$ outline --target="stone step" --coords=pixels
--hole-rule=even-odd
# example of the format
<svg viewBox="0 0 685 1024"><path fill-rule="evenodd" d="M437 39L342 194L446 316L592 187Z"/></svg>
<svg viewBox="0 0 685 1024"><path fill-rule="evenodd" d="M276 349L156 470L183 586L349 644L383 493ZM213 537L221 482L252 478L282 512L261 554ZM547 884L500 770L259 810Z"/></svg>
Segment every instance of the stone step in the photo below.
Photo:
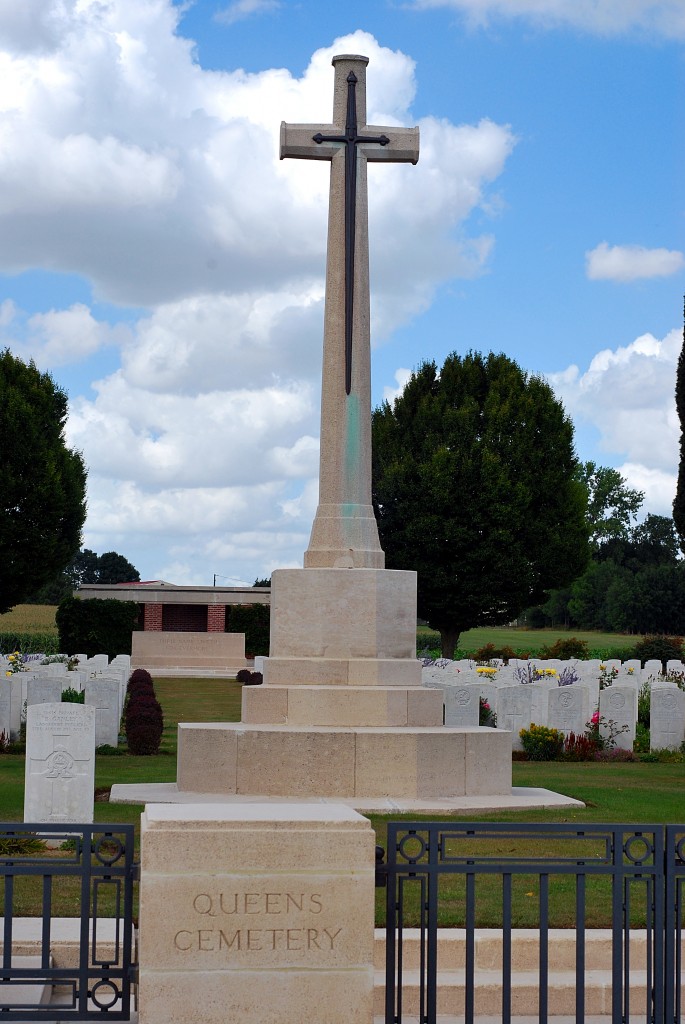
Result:
<svg viewBox="0 0 685 1024"><path fill-rule="evenodd" d="M16 978L11 981L1 978L0 983L0 1014L7 1013L9 1008L27 1010L50 1003L52 994L52 986L42 981ZM41 967L41 956L13 955L11 959L11 970L26 969L34 970L38 973Z"/></svg>
<svg viewBox="0 0 685 1024"><path fill-rule="evenodd" d="M575 970L576 934L575 929L550 929L548 935L548 969L558 971ZM438 936L438 967L440 971L464 969L465 963L466 933L464 929L439 929ZM513 929L511 934L512 944L512 970L537 970L539 962L539 931L535 929ZM502 931L497 929L476 929L474 933L475 968L481 970L498 970L502 962ZM609 929L592 929L585 932L585 963L597 970L611 970L612 934ZM410 970L419 968L421 944L419 929L405 929L403 939L403 967ZM630 936L630 961L636 968L644 966L647 946L646 931L633 929ZM374 959L377 971L383 969L385 964L385 929L376 929L375 936Z"/></svg>
<svg viewBox="0 0 685 1024"><path fill-rule="evenodd" d="M539 1002L539 976L537 971L517 971L511 975L511 1008L513 1014L537 1018ZM500 1017L502 1006L501 976L499 971L476 971L474 975L474 1005L477 1016ZM437 999L437 1014L463 1016L465 1008L465 971L444 971L439 973ZM548 972L548 1013L554 1015L575 1015L575 973L570 971ZM593 970L585 972L585 1014L601 1016L610 1014L612 1002L611 972ZM640 1019L644 1012L646 1002L647 976L645 971L631 971L630 984L631 1024ZM403 1015L415 1016L419 1013L420 975L418 971L405 971L403 975L402 998ZM374 1015L383 1014L385 994L384 972L376 972L374 994Z"/></svg>

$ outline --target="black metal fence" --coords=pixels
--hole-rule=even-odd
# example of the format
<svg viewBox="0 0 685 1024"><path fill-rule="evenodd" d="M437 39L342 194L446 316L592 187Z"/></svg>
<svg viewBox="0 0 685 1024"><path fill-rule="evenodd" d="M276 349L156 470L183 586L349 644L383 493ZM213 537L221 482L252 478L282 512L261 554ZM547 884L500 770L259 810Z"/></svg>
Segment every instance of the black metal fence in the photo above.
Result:
<svg viewBox="0 0 685 1024"><path fill-rule="evenodd" d="M134 825L30 824L0 824L0 884L3 899L2 952L0 963L0 1021L81 1020L129 1020L131 1013L131 991L137 977L133 931L134 885L139 867L134 861ZM66 946L60 941L61 955L71 962L57 967L53 965L56 919L77 919ZM38 902L40 909L39 925L27 936L25 918ZM45 985L59 995L50 1006L40 1000ZM22 957L33 954L30 963Z"/></svg>
<svg viewBox="0 0 685 1024"><path fill-rule="evenodd" d="M515 1016L532 1016L542 1022L560 1014L581 1024L588 1016L601 1016L618 1024L637 1021L681 1024L683 972L683 881L685 877L685 825L598 825L389 822L387 862L379 866L378 876L387 886L386 921L386 1024L433 1024L440 1015L471 1022L480 1015L508 1022ZM439 925L454 927L449 945L439 942Z"/></svg>

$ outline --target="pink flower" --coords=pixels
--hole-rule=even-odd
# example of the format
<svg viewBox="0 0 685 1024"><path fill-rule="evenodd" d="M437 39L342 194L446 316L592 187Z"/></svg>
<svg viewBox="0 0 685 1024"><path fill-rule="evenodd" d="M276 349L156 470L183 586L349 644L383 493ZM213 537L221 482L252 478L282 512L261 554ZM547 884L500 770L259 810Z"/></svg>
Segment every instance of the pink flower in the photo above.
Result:
<svg viewBox="0 0 685 1024"><path fill-rule="evenodd" d="M591 721L593 725L597 725L599 723L600 715L599 710L597 710L592 716Z"/></svg>

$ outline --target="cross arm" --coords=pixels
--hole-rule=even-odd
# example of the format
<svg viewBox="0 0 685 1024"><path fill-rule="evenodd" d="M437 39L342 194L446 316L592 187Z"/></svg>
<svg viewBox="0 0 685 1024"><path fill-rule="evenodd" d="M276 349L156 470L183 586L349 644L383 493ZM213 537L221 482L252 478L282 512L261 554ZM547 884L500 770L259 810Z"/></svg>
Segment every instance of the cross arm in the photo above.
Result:
<svg viewBox="0 0 685 1024"><path fill-rule="evenodd" d="M316 133L329 134L338 130L332 125L310 124L289 124L281 121L280 134L280 160L288 157L304 159L318 159L331 160L338 147L334 145L318 144L314 142L313 137Z"/></svg>
<svg viewBox="0 0 685 1024"><path fill-rule="evenodd" d="M419 128L399 128L379 127L372 125L365 125L360 134L377 136L384 135L389 139L389 143L382 146L361 144L367 160L371 162L409 162L416 164L419 158Z"/></svg>

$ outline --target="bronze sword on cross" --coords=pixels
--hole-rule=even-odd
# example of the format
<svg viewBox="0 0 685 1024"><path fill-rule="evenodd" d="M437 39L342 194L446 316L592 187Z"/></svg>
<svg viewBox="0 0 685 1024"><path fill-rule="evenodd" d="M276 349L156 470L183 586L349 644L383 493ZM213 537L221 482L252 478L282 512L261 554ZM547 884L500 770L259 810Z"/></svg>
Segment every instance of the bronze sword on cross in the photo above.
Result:
<svg viewBox="0 0 685 1024"><path fill-rule="evenodd" d="M335 68L333 115L331 124L281 124L280 156L330 161L330 179L322 385L319 502L304 567L382 567L384 562L371 502L371 432L370 325L367 162L418 162L419 150L419 128L381 127L366 124L366 56L340 54L331 60Z"/></svg>

